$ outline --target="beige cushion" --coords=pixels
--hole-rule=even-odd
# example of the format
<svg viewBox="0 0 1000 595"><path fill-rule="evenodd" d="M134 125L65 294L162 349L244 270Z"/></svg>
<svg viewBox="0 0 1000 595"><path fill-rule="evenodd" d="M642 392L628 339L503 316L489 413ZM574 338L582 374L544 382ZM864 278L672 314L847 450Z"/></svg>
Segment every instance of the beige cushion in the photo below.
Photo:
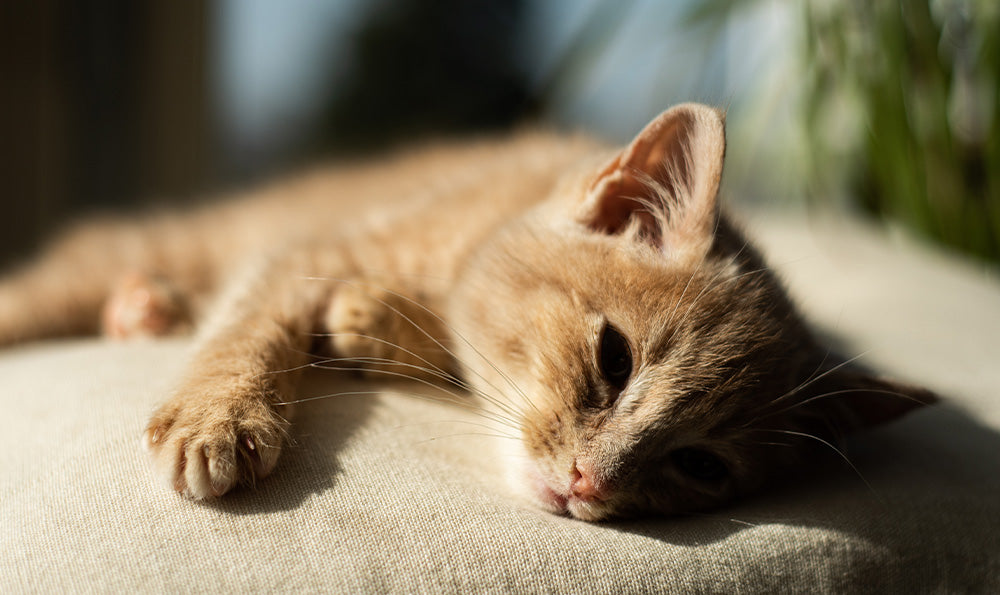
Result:
<svg viewBox="0 0 1000 595"><path fill-rule="evenodd" d="M184 500L154 478L138 443L145 419L183 367L188 340L119 344L90 340L26 346L0 354L0 592L153 591L556 591L560 592L675 591L986 591L1000 589L1000 357L1000 284L982 270L905 243L891 242L854 225L759 218L752 225L806 310L827 329L834 330L871 364L940 390L951 402L919 413L855 442L849 454L855 468L835 461L795 474L786 484L747 502L705 515L595 525L549 515L507 497L501 483L503 460L490 454L490 439L460 411L405 395L412 387L385 388L379 396L354 395L311 401L302 407L295 438L274 475L259 486L208 505ZM332 374L310 378L305 396L360 388Z"/></svg>

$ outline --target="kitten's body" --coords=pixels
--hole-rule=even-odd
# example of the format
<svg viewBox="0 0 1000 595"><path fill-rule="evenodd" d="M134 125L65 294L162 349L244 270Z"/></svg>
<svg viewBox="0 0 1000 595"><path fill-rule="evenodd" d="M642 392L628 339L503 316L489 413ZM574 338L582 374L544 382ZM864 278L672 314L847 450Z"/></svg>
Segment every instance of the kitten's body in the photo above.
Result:
<svg viewBox="0 0 1000 595"><path fill-rule="evenodd" d="M141 222L130 219L108 219L79 226L59 240L42 257L7 280L0 293L0 340L7 344L18 340L98 332L99 313L107 294L124 274L135 271L165 277L188 297L211 296L246 267L300 247L316 246L317 257L325 251L349 251L356 268L401 274L417 284L428 280L439 285L453 276L459 258L488 230L542 198L568 165L593 152L596 145L581 138L569 143L559 136L529 133L502 140L428 146L376 162L321 169L189 213L164 215ZM27 323L25 316L38 318Z"/></svg>
<svg viewBox="0 0 1000 595"><path fill-rule="evenodd" d="M852 427L892 417L932 398L925 392L876 381L839 366L814 341L758 254L719 210L716 200L724 146L721 115L708 108L687 104L662 115L618 155L585 140L529 133L498 142L436 147L375 164L323 171L188 215L84 228L0 287L0 342L97 331L102 317L106 333L163 332L190 314L200 320L211 297L226 294L202 332L195 359L174 397L152 418L145 442L177 490L196 498L211 497L271 472L285 439L298 369L314 359L316 333L328 333L333 354L371 369L430 375L457 367L493 418L518 437L529 462L513 476L541 505L585 519L702 508L750 490L802 448L765 448L769 442L796 445L830 425Z"/></svg>

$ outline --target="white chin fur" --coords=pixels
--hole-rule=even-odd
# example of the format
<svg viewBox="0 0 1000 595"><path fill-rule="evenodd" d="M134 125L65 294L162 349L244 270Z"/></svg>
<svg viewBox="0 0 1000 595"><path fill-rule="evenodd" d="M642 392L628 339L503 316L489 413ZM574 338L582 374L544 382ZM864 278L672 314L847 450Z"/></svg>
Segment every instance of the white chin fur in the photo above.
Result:
<svg viewBox="0 0 1000 595"><path fill-rule="evenodd" d="M505 441L503 448L503 458L507 463L504 468L507 487L510 494L518 500L534 508L538 508L554 514L567 514L565 499L550 490L535 467L520 441Z"/></svg>
<svg viewBox="0 0 1000 595"><path fill-rule="evenodd" d="M607 518L607 510L603 503L597 503L587 502L575 499L570 499L567 503L567 510L575 518L586 521L599 521Z"/></svg>

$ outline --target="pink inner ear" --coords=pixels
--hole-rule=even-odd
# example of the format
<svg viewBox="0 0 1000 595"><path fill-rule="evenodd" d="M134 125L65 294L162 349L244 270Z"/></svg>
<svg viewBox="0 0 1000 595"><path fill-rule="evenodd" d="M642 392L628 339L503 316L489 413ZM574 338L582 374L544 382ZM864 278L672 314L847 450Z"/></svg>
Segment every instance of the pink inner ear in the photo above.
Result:
<svg viewBox="0 0 1000 595"><path fill-rule="evenodd" d="M621 200L608 202L603 205L601 210L594 219L590 222L589 227L594 231L615 235L623 233L629 224L633 221L637 221L638 229L641 238L655 247L662 247L662 229L656 217L648 211L646 206L637 201L625 198Z"/></svg>
<svg viewBox="0 0 1000 595"><path fill-rule="evenodd" d="M597 201L597 209L587 221L588 227L594 231L615 235L623 233L632 220L637 218L640 231L644 238L655 244L659 244L662 235L661 228L656 218L649 210L649 205L643 204L640 198L649 194L649 189L634 176L624 171L619 167L613 167L599 179L600 185L601 199Z"/></svg>
<svg viewBox="0 0 1000 595"><path fill-rule="evenodd" d="M629 148L625 165L627 177L640 178L644 175L667 191L668 196L659 198L671 199L676 202L685 198L694 190L693 182L690 178L690 161L693 157L692 152L693 115L682 112L666 121L657 120L637 137ZM650 192L649 187L636 178L640 191Z"/></svg>
<svg viewBox="0 0 1000 595"><path fill-rule="evenodd" d="M668 110L652 121L621 154L601 171L591 186L582 221L593 231L608 234L621 234L631 230L639 240L651 244L656 248L698 253L710 247L712 235L716 213L716 196L724 151L724 132L721 115L710 108L689 104ZM712 178L700 180L698 176Z"/></svg>

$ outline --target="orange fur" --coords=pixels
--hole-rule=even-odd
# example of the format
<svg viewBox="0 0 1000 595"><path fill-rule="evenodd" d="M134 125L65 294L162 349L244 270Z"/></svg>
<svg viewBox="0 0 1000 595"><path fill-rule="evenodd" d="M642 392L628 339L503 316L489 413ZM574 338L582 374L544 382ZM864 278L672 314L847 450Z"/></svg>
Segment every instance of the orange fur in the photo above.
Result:
<svg viewBox="0 0 1000 595"><path fill-rule="evenodd" d="M195 498L213 498L271 472L287 439L298 371L322 353L374 374L396 373L451 382L472 390L491 419L518 433L528 467L513 471L514 481L545 507L589 520L704 508L748 491L803 449L798 434L818 438L873 421L884 421L934 399L927 391L880 382L825 356L761 257L719 207L717 197L725 146L723 116L710 108L689 103L666 111L617 154L586 139L527 132L504 140L429 147L376 162L322 170L185 215L84 226L0 285L0 341L5 343L98 330L99 321L139 320L138 332L159 331L174 299L201 322L196 356L178 389L148 424L144 440L161 472L178 491ZM603 368L602 342L609 325L628 342L631 371L623 388L614 387ZM169 290L145 281L139 288L163 299L129 319L128 303L151 303L119 296L124 274L169 281ZM725 478L709 481L691 475L690 466L707 452L725 468ZM775 450L764 445L785 440L800 448ZM314 341L318 335L328 338L318 353Z"/></svg>

